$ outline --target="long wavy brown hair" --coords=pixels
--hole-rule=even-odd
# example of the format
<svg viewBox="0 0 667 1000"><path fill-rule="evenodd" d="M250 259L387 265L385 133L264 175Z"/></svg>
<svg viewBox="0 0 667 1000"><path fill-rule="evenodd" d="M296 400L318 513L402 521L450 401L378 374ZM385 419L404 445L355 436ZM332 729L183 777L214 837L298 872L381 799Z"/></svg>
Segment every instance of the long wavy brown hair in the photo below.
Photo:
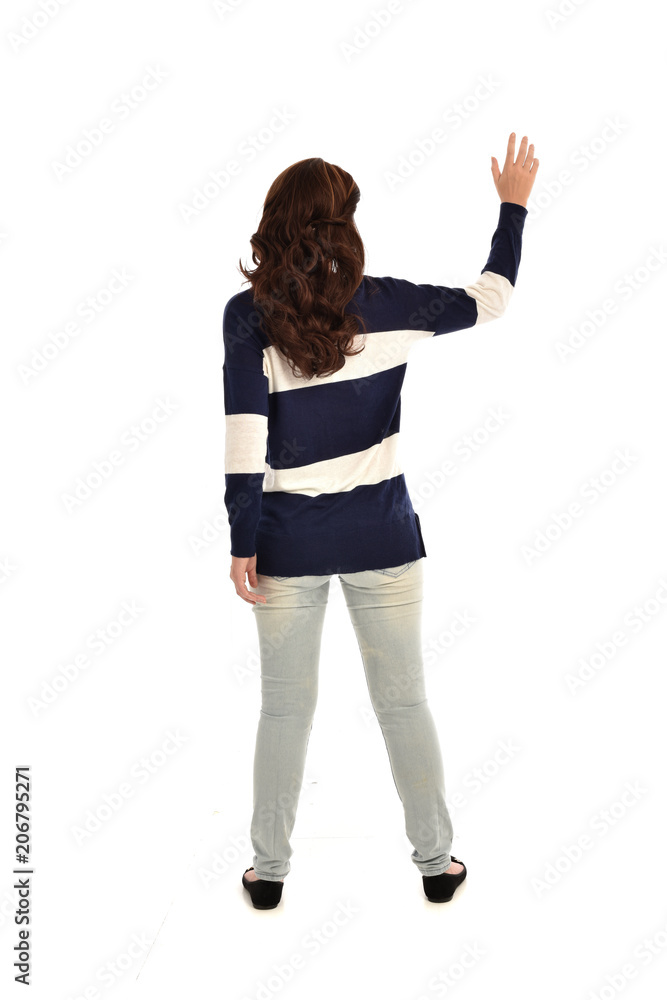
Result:
<svg viewBox="0 0 667 1000"><path fill-rule="evenodd" d="M239 264L239 269L252 286L253 302L268 340L287 358L295 377L321 377L337 372L344 366L346 357L359 354L364 348L352 349L353 338L366 327L361 317L345 311L363 278L365 263L364 245L353 218L360 196L359 188L350 174L338 166L317 158L308 158L294 163L277 176L267 193L258 230L250 239L255 270L251 272Z"/></svg>

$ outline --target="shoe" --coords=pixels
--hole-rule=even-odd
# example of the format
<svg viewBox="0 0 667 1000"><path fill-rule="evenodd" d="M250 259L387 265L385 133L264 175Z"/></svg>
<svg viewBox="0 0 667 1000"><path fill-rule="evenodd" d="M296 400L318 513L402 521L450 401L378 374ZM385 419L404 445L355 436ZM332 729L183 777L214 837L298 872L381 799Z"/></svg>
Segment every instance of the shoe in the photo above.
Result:
<svg viewBox="0 0 667 1000"><path fill-rule="evenodd" d="M422 876L424 890L425 894L430 901L438 903L451 900L457 887L463 882L467 874L467 870L465 864L456 857L451 856L451 861L459 863L463 865L463 870L455 874L449 874L446 872L433 876Z"/></svg>
<svg viewBox="0 0 667 1000"><path fill-rule="evenodd" d="M282 881L272 881L259 879L256 881L249 881L245 879L245 871L242 877L242 883L245 889L249 891L253 906L259 909L268 909L275 908L281 900L282 892L284 884ZM246 871L253 870L252 866Z"/></svg>

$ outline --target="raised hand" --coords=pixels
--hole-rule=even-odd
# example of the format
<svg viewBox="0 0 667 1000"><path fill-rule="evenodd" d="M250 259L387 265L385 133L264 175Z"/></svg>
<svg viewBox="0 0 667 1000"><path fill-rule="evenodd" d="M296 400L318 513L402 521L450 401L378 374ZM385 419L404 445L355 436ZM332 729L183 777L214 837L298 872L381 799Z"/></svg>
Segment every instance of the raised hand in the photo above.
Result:
<svg viewBox="0 0 667 1000"><path fill-rule="evenodd" d="M534 157L534 144L528 145L528 139L525 135L520 143L518 155L515 162L515 133L511 133L508 142L507 153L502 173L495 157L492 157L492 172L495 185L502 202L511 202L527 207L527 201L533 186L539 165L539 160Z"/></svg>

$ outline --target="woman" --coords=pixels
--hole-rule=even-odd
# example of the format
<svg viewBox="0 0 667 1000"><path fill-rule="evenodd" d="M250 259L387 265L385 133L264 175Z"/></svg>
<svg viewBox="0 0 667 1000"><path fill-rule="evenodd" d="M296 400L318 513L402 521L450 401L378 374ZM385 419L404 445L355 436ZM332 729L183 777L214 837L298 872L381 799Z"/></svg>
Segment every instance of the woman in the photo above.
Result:
<svg viewBox="0 0 667 1000"><path fill-rule="evenodd" d="M440 745L425 693L421 646L422 571L425 546L397 456L400 421L400 394L410 348L419 341L489 321L504 314L516 281L527 202L539 164L524 135L515 160L515 133L510 134L503 171L492 156L492 176L502 204L489 258L478 280L462 289L364 275L364 247L353 218L361 193L349 173L319 158L304 159L283 171L269 188L259 229L252 237L254 272L239 268L253 286L228 300L222 317L225 353L223 371L226 422L225 497L231 533L231 578L239 597L253 606L260 644L262 699L254 762L253 865L241 877L255 907L269 909L279 904L292 853L290 845L316 703L320 644L331 575L338 574L359 646L373 706L384 736L395 784L403 805L412 860L421 873L426 897L435 902L448 901L467 874L465 865L450 854L453 830L446 805Z"/></svg>

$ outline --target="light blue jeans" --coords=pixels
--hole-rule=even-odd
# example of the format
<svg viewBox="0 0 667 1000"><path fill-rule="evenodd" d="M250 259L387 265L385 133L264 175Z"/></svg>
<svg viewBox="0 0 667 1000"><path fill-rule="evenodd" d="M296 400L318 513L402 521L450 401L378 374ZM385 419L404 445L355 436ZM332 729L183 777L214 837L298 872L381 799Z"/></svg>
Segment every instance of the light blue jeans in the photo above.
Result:
<svg viewBox="0 0 667 1000"><path fill-rule="evenodd" d="M423 590L423 558L399 566L338 575L359 645L372 705L383 733L394 781L404 809L406 835L414 847L411 859L423 875L438 875L450 866L453 827L445 802L444 773L438 736L426 696L423 666L421 624ZM278 577L258 574L258 586L249 590L267 596L267 602L252 605L259 636L261 672L261 704L254 763L254 793L251 839L254 851L253 866L257 877L269 881L283 880L290 871L291 840L303 780L307 749L317 701L321 639L331 576Z"/></svg>

